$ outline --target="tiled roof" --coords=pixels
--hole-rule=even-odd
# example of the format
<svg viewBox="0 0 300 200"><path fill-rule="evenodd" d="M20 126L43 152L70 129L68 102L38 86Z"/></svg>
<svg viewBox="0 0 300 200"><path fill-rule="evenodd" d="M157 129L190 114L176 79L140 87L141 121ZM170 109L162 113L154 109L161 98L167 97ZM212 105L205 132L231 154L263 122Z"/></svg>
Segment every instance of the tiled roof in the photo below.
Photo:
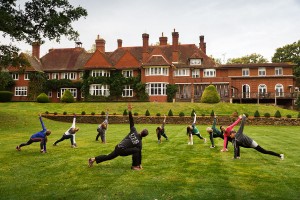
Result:
<svg viewBox="0 0 300 200"><path fill-rule="evenodd" d="M124 69L135 68L139 68L141 64L131 53L129 50L126 50L123 55L114 66L118 69Z"/></svg>
<svg viewBox="0 0 300 200"><path fill-rule="evenodd" d="M25 53L21 53L20 56L22 56L26 58L30 65L31 66L29 66L25 68L25 72L40 71L42 71L42 67L40 62L36 57L30 56L31 55ZM10 66L9 65L8 70L12 72L16 72L21 70L23 70L18 67Z"/></svg>
<svg viewBox="0 0 300 200"><path fill-rule="evenodd" d="M239 68L243 67L243 68L247 67L251 68L264 67L287 67L296 66L295 64L291 63L251 63L249 64L226 64L220 65L220 67L225 68Z"/></svg>
<svg viewBox="0 0 300 200"><path fill-rule="evenodd" d="M101 69L105 68L105 69L109 68L113 68L113 66L110 61L110 60L106 54L98 50L96 50L92 56L89 59L84 66L85 69Z"/></svg>
<svg viewBox="0 0 300 200"><path fill-rule="evenodd" d="M168 66L173 65L165 59L162 55L152 55L147 61L147 62L142 65L145 66L163 66L170 65Z"/></svg>

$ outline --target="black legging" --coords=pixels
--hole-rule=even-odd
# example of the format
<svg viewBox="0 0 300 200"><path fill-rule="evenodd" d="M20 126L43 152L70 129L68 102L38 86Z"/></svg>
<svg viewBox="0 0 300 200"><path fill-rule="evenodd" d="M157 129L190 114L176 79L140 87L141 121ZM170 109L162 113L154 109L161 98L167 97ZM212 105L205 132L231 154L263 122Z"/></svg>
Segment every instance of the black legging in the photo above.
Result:
<svg viewBox="0 0 300 200"><path fill-rule="evenodd" d="M95 158L97 164L101 162L108 161L106 160L111 160L119 156L125 156L132 155L132 166L137 166L141 165L141 161L142 157L141 153L141 149L140 149L136 147L132 148L128 148L122 149L124 148L119 148L118 145L117 145L114 150L114 151L107 155L100 155L96 157Z"/></svg>
<svg viewBox="0 0 300 200"><path fill-rule="evenodd" d="M280 157L280 154L276 153L272 151L269 151L264 149L260 146L258 144L258 146L254 148L256 150L264 154L267 154L275 156Z"/></svg>
<svg viewBox="0 0 300 200"><path fill-rule="evenodd" d="M40 148L43 149L43 140L37 140L30 139L30 140L26 142L28 143L23 143L18 146L21 147L29 145L33 143L34 142L40 142Z"/></svg>
<svg viewBox="0 0 300 200"><path fill-rule="evenodd" d="M67 135L63 134L62 138L58 140L54 143L55 145L60 142L66 139L70 139L71 143L71 145L74 145L74 137L71 133L71 135Z"/></svg>

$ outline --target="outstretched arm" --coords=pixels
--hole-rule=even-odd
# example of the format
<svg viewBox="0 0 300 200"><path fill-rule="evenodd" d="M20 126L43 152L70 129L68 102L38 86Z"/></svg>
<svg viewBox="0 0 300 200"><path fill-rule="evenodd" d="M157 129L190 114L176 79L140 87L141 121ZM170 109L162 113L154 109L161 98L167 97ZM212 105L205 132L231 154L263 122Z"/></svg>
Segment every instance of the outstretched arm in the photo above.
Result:
<svg viewBox="0 0 300 200"><path fill-rule="evenodd" d="M226 128L226 134L229 134L232 129L241 121L242 117L242 115L240 115L238 119L232 124Z"/></svg>
<svg viewBox="0 0 300 200"><path fill-rule="evenodd" d="M74 113L73 122L71 128L75 128L76 124L76 115Z"/></svg>
<svg viewBox="0 0 300 200"><path fill-rule="evenodd" d="M196 113L194 111L194 119L193 124L197 123L196 122Z"/></svg>
<svg viewBox="0 0 300 200"><path fill-rule="evenodd" d="M237 135L243 134L243 131L246 119L246 117L243 113L242 120L242 121L239 129L236 134Z"/></svg>
<svg viewBox="0 0 300 200"><path fill-rule="evenodd" d="M42 117L40 113L39 115L39 119L42 126L43 131L47 130L46 129L46 128L42 120Z"/></svg>
<svg viewBox="0 0 300 200"><path fill-rule="evenodd" d="M131 110L132 109L131 104L128 104L129 117L130 127L130 131L133 126L134 128L134 123Z"/></svg>
<svg viewBox="0 0 300 200"><path fill-rule="evenodd" d="M164 115L164 120L162 124L161 128L164 128L166 121L166 115Z"/></svg>

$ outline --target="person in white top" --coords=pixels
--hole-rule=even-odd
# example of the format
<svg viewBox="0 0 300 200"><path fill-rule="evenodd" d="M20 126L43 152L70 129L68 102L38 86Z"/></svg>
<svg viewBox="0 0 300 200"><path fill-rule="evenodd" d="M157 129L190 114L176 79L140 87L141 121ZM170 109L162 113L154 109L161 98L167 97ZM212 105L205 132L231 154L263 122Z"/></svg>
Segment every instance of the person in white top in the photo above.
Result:
<svg viewBox="0 0 300 200"><path fill-rule="evenodd" d="M103 142L105 145L106 141L106 131L108 127L108 109L106 112L106 116L104 121L100 124L99 124L97 128L97 132L98 132L96 137L96 141L98 141L99 137L101 137L102 144Z"/></svg>
<svg viewBox="0 0 300 200"><path fill-rule="evenodd" d="M61 138L61 139L58 140L52 145L55 146L60 142L66 139L70 139L71 143L71 147L74 148L78 147L77 146L75 139L75 135L79 130L79 128L75 126L76 122L76 115L74 115L73 120L72 126L65 132Z"/></svg>

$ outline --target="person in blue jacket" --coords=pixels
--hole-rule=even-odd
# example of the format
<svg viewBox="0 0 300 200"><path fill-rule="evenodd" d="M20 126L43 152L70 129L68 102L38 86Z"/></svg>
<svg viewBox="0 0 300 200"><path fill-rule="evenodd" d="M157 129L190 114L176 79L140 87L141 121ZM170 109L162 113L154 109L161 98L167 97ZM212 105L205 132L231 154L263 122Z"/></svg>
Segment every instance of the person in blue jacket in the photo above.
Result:
<svg viewBox="0 0 300 200"><path fill-rule="evenodd" d="M33 143L34 142L40 142L40 151L41 153L45 153L48 151L46 150L47 136L49 136L51 133L51 131L46 129L46 128L42 120L41 114L39 114L39 116L40 122L42 126L42 130L32 135L28 141L26 142L28 143L23 143L16 147L16 150L20 151L21 149L21 147L29 145Z"/></svg>
<svg viewBox="0 0 300 200"><path fill-rule="evenodd" d="M106 155L101 155L91 158L88 159L88 166L92 168L94 161L98 164L105 161L114 159L115 158L119 156L127 156L132 155L132 164L131 169L134 170L141 170L142 168L141 164L142 158L142 138L147 136L148 134L148 130L144 129L139 133L134 126L134 123L131 111L131 106L129 103L128 107L129 113L130 131L126 137L117 145L116 144L115 148L110 154Z"/></svg>

